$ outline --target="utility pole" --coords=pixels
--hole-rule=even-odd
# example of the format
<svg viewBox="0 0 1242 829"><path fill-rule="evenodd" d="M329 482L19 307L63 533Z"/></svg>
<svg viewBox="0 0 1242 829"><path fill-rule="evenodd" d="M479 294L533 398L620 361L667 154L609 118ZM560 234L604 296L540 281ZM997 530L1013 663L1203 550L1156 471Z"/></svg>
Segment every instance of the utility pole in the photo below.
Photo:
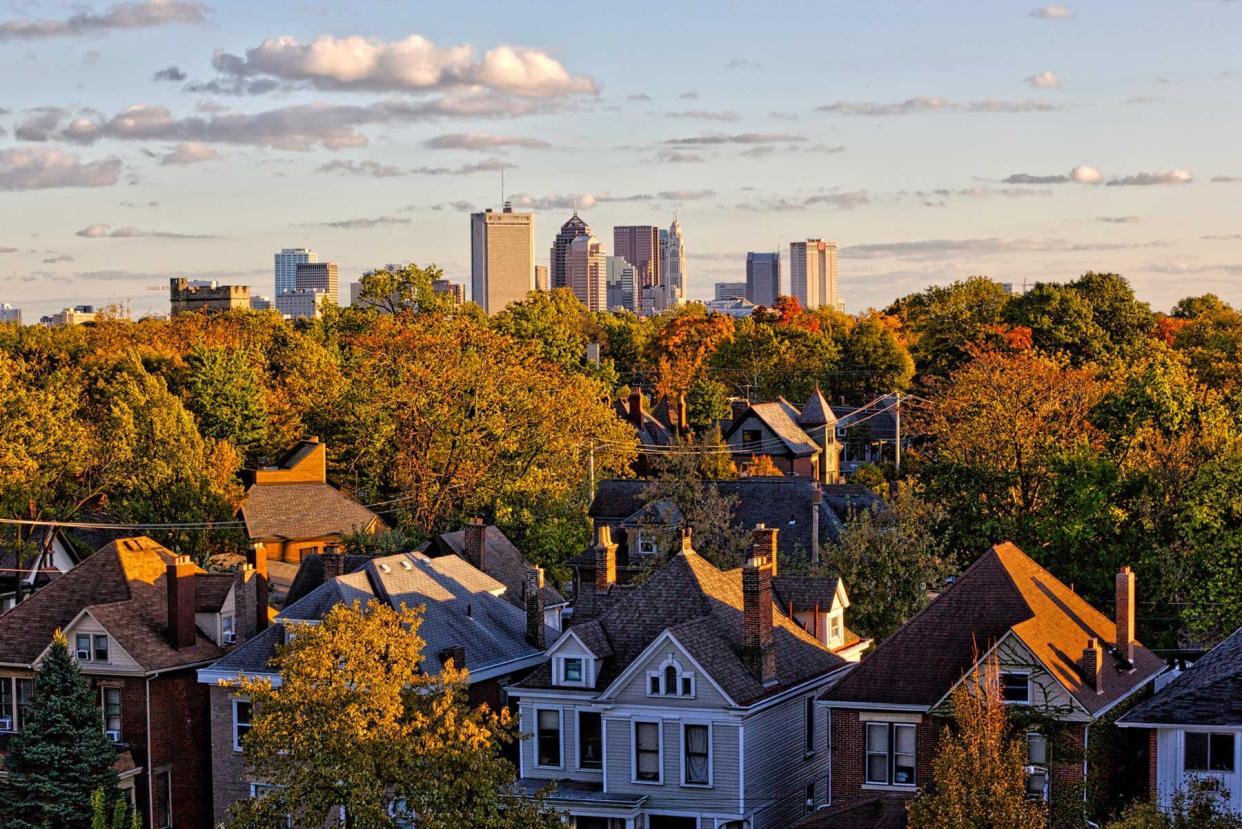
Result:
<svg viewBox="0 0 1242 829"><path fill-rule="evenodd" d="M900 476L901 466L901 393L897 391L896 396L895 419L895 472L896 476Z"/></svg>
<svg viewBox="0 0 1242 829"><path fill-rule="evenodd" d="M594 450L593 443L589 448L589 484L590 494L593 499L595 492L595 473Z"/></svg>

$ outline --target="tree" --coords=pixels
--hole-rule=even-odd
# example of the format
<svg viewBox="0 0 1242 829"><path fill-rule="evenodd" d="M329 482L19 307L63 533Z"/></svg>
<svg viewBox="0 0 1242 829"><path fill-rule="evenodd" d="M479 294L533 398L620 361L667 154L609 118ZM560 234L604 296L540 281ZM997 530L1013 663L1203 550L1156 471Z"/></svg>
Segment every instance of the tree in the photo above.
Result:
<svg viewBox="0 0 1242 829"><path fill-rule="evenodd" d="M424 269L411 264L403 267L378 269L363 275L360 281L360 305L369 306L393 314L403 311L417 311L423 313L445 311L452 307L452 300L434 292L432 282L444 278L443 270L434 265Z"/></svg>
<svg viewBox="0 0 1242 829"><path fill-rule="evenodd" d="M389 829L413 820L426 829L484 825L501 829L555 829L560 819L537 798L526 799L515 792L516 771L498 752L498 746L517 738L516 726L507 709L470 708L465 701L466 672L451 663L437 674L422 671L424 642L418 634L422 611L372 601L365 607L336 605L319 624L299 626L294 637L277 651L273 664L282 679L275 687L268 679L241 681L238 691L251 699L253 723L242 742L248 774L273 786L262 797L236 802L227 825L233 829L282 828L289 814L300 824L317 825L338 806L344 810L346 828Z"/></svg>
<svg viewBox="0 0 1242 829"><path fill-rule="evenodd" d="M752 455L750 460L745 467L745 472L747 477L763 477L767 476L774 477L782 474L769 455Z"/></svg>
<svg viewBox="0 0 1242 829"><path fill-rule="evenodd" d="M544 359L564 369L578 371L586 365L588 338L586 331L588 312L570 289L562 288L550 292L540 291L529 292L526 299L509 305L491 320L495 329L518 340L535 343Z"/></svg>
<svg viewBox="0 0 1242 829"><path fill-rule="evenodd" d="M97 789L92 793L91 800L92 815L91 829L140 829L141 825L140 818L136 809L130 814L127 804L123 798L117 797L110 810L103 787Z"/></svg>
<svg viewBox="0 0 1242 829"><path fill-rule="evenodd" d="M1230 812L1220 792L1202 785L1192 785L1189 790L1180 790L1174 794L1167 809L1163 811L1156 804L1149 802L1136 803L1127 808L1117 819L1106 824L1104 829L1242 829L1242 814Z"/></svg>
<svg viewBox="0 0 1242 829"><path fill-rule="evenodd" d="M920 793L908 806L910 829L1043 829L1048 821L1044 805L1027 799L1025 789L1025 747L1021 739L1013 735L999 687L999 671L995 661L989 661L981 671L979 665L952 693L953 726L943 728L933 763L932 786Z"/></svg>
<svg viewBox="0 0 1242 829"><path fill-rule="evenodd" d="M267 430L267 419L261 382L255 370L253 356L239 349L194 346L185 360L187 368L185 382L186 405L198 417L199 431L203 436L219 440L227 440L245 454L264 444Z"/></svg>
<svg viewBox="0 0 1242 829"><path fill-rule="evenodd" d="M0 788L0 814L5 815L5 829L87 829L93 820L92 794L102 789L106 809L117 801L116 750L103 733L98 699L70 657L66 636L58 629L35 678L33 699L17 734L13 735L5 761L6 785Z"/></svg>
<svg viewBox="0 0 1242 829"><path fill-rule="evenodd" d="M945 376L971 357L967 347L980 341L988 330L1002 321L1002 311L1011 298L1002 285L984 276L974 276L944 287L936 286L897 300L885 312L899 319L919 375Z"/></svg>
<svg viewBox="0 0 1242 829"><path fill-rule="evenodd" d="M914 373L914 363L908 351L900 343L890 328L874 317L866 317L856 323L845 340L840 364L838 370L839 374L833 390L851 400L862 403L877 396L907 389Z"/></svg>

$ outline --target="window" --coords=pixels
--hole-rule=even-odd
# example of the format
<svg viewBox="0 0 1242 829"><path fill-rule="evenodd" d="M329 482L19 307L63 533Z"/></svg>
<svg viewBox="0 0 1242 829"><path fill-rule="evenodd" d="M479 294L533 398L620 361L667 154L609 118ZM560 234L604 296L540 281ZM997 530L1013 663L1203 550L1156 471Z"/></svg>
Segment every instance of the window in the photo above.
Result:
<svg viewBox="0 0 1242 829"><path fill-rule="evenodd" d="M683 671L679 663L670 655L661 668L648 674L648 696L674 696L693 697L695 692L695 682L693 673Z"/></svg>
<svg viewBox="0 0 1242 829"><path fill-rule="evenodd" d="M661 679L659 675L650 675L649 680L648 695L660 695Z"/></svg>
<svg viewBox="0 0 1242 829"><path fill-rule="evenodd" d="M1233 772L1236 768L1235 757L1234 734L1226 733L1184 732L1184 770L1188 772Z"/></svg>
<svg viewBox="0 0 1242 829"><path fill-rule="evenodd" d="M658 552L658 546L654 540L643 536L641 532L638 533L638 553L643 556L656 555Z"/></svg>
<svg viewBox="0 0 1242 829"><path fill-rule="evenodd" d="M1030 704L1030 678L1028 673L1000 673L1000 680L1003 702L1015 704Z"/></svg>
<svg viewBox="0 0 1242 829"><path fill-rule="evenodd" d="M750 446L758 444L762 441L761 431L756 429L744 429L742 432L742 439L744 446Z"/></svg>
<svg viewBox="0 0 1242 829"><path fill-rule="evenodd" d="M840 644L843 640L843 621L840 614L832 614L829 619L830 631L830 644Z"/></svg>
<svg viewBox="0 0 1242 829"><path fill-rule="evenodd" d="M1027 733L1026 795L1031 798L1043 800L1047 798L1048 771L1047 766L1047 739L1045 735L1035 732Z"/></svg>
<svg viewBox="0 0 1242 829"><path fill-rule="evenodd" d="M915 786L916 744L916 727L912 724L882 723L865 723L865 737L866 783L881 785Z"/></svg>
<svg viewBox="0 0 1242 829"><path fill-rule="evenodd" d="M172 823L172 810L171 773L166 770L155 774L152 781L153 799L152 809L153 813L153 824L156 829L171 829Z"/></svg>
<svg viewBox="0 0 1242 829"><path fill-rule="evenodd" d="M710 726L705 724L683 724L683 762L682 781L683 785L695 785L706 786L711 784Z"/></svg>
<svg viewBox="0 0 1242 829"><path fill-rule="evenodd" d="M553 767L558 767L562 766L561 755L561 713L559 709L536 709L537 731L536 749L537 753L536 766Z"/></svg>
<svg viewBox="0 0 1242 829"><path fill-rule="evenodd" d="M235 621L235 617L231 615L226 615L221 617L221 640L223 644L230 644L236 642Z"/></svg>
<svg viewBox="0 0 1242 829"><path fill-rule="evenodd" d="M16 730L22 730L26 720L28 712L33 702L34 680L18 678L15 682L16 692Z"/></svg>
<svg viewBox="0 0 1242 829"><path fill-rule="evenodd" d="M602 716L600 712L586 711L578 711L578 765L580 769L602 769Z"/></svg>
<svg viewBox="0 0 1242 829"><path fill-rule="evenodd" d="M109 660L109 647L108 636L105 634L98 634L93 636L93 658L95 661L106 662Z"/></svg>
<svg viewBox="0 0 1242 829"><path fill-rule="evenodd" d="M8 677L0 677L0 731L6 732L15 731L15 723L13 705L13 680Z"/></svg>
<svg viewBox="0 0 1242 829"><path fill-rule="evenodd" d="M576 657L568 657L564 659L562 664L563 682L567 683L581 684L583 681L583 659Z"/></svg>
<svg viewBox="0 0 1242 829"><path fill-rule="evenodd" d="M634 774L636 782L662 782L661 742L660 738L661 726L659 722L637 722L633 723L634 733Z"/></svg>
<svg viewBox="0 0 1242 829"><path fill-rule="evenodd" d="M251 701L240 699L233 699L233 751L242 751L243 747L242 742L243 738L251 730L252 710Z"/></svg>
<svg viewBox="0 0 1242 829"><path fill-rule="evenodd" d="M80 662L90 661L92 655L91 638L90 634L77 634L75 637L75 657Z"/></svg>
<svg viewBox="0 0 1242 829"><path fill-rule="evenodd" d="M807 785L805 791L805 811L808 813L814 811L815 805L815 784L812 782Z"/></svg>
<svg viewBox="0 0 1242 829"><path fill-rule="evenodd" d="M804 750L807 755L814 753L815 749L814 743L815 721L815 702L813 696L807 696L804 701Z"/></svg>
<svg viewBox="0 0 1242 829"><path fill-rule="evenodd" d="M121 742L121 687L101 687L101 702L104 732L114 742Z"/></svg>

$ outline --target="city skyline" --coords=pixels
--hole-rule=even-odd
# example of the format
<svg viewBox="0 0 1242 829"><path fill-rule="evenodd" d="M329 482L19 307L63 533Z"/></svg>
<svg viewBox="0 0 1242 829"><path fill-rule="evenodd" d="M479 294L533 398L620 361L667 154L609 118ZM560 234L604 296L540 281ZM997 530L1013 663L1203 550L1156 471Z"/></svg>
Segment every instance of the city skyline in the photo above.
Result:
<svg viewBox="0 0 1242 829"><path fill-rule="evenodd" d="M609 226L683 224L688 242L687 299L711 299L714 283L744 279L746 251L782 251L798 239L821 237L839 242L841 293L853 313L923 288L982 272L1002 282L1068 281L1090 269L1120 272L1159 310L1185 294L1211 291L1242 305L1236 117L1242 62L1232 40L1242 21L1239 2L1010 4L883 8L859 3L659 6L661 29L633 38L645 14L599 8L592 42L556 35L545 23L555 9L483 2L466 18L430 7L416 12L379 1L299 12L279 1L256 11L231 0L207 6L185 0L137 0L118 8L96 1L77 17L60 2L0 6L0 72L24 80L0 102L0 198L8 219L0 235L0 300L22 308L28 320L76 304L127 303L135 313L163 310L168 277L209 278L268 294L273 251L305 246L339 263L343 283L386 260L438 264L456 282L470 282L469 213L501 207L501 174L515 210L535 212L536 265L575 206L606 241ZM810 14L832 20L834 47L825 55L820 33L787 25ZM1102 32L1127 48L1099 50Z"/></svg>

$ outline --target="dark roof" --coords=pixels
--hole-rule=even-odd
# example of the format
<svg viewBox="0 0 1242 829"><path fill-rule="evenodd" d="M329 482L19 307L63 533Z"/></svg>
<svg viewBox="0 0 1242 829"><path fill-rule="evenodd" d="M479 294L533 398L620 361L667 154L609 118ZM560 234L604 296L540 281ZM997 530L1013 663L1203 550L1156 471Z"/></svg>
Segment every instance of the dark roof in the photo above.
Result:
<svg viewBox="0 0 1242 829"><path fill-rule="evenodd" d="M896 421L894 409L890 408L896 401L891 395L887 395L866 406L835 405L830 407L835 417L837 428L849 429L854 421L863 420L857 427L873 438L893 440L896 434ZM908 425L903 422L903 440L907 437Z"/></svg>
<svg viewBox="0 0 1242 829"><path fill-rule="evenodd" d="M907 804L912 796L892 794L865 794L857 797L840 800L828 807L822 808L793 824L792 829L907 829Z"/></svg>
<svg viewBox="0 0 1242 829"><path fill-rule="evenodd" d="M485 533L485 547L482 570L506 586L504 597L517 607L524 609L523 588L526 573L532 566L501 530L493 525L487 525ZM465 544L465 529L436 536L429 546L428 554L433 556L451 554L464 558ZM542 592L545 608L567 604L567 600L553 587L545 583Z"/></svg>
<svg viewBox="0 0 1242 829"><path fill-rule="evenodd" d="M766 688L742 661L743 626L741 569L723 572L693 550L683 550L653 573L644 583L628 591L593 622L599 629L586 634L596 641L604 640L614 655L606 658L596 686L603 689L630 666L666 629L672 633L691 655L735 702L746 705L799 683L841 668L847 664L780 612L773 612L773 645L776 655L777 685ZM518 684L524 687L551 687L550 671L546 663Z"/></svg>
<svg viewBox="0 0 1242 829"><path fill-rule="evenodd" d="M1090 637L1109 644L1115 637L1115 621L1101 614L1010 542L994 545L962 574L956 582L925 607L822 697L826 700L934 706L992 645L1010 631L1092 715L1147 682L1162 669L1164 662L1141 645L1135 644L1134 672L1126 671L1119 661L1106 653L1101 679L1103 694L1088 688L1079 673L1078 661Z"/></svg>
<svg viewBox="0 0 1242 829"><path fill-rule="evenodd" d="M831 608L834 601L839 578L835 576L777 576L772 579L772 588L779 605L787 611L791 604L798 610L806 610L818 607L825 611Z"/></svg>
<svg viewBox="0 0 1242 829"><path fill-rule="evenodd" d="M734 419L724 437L726 441L741 428L750 415L754 415L775 434L789 452L798 457L817 454L822 448L814 442L798 424L799 411L785 400L781 399L773 402L759 402L750 404L746 412ZM759 454L778 455L774 447L765 447Z"/></svg>
<svg viewBox="0 0 1242 829"><path fill-rule="evenodd" d="M11 525L0 526L0 590L12 590L33 570L46 546L58 544L64 549L75 564L79 562L81 557L59 528L46 526L36 527L23 539L19 539L18 527ZM34 579L34 587L42 587L53 578L60 575L60 571L50 568L42 568Z"/></svg>
<svg viewBox="0 0 1242 829"><path fill-rule="evenodd" d="M1186 725L1242 726L1242 627L1230 636L1153 696L1120 718L1120 723Z"/></svg>
<svg viewBox="0 0 1242 829"><path fill-rule="evenodd" d="M31 666L51 641L54 630L64 628L84 610L88 610L147 672L203 662L219 657L225 652L198 631L195 645L179 650L168 643L166 568L175 555L146 536L114 541L0 617L0 662ZM205 571L195 568L195 578Z"/></svg>
<svg viewBox="0 0 1242 829"><path fill-rule="evenodd" d="M674 443L673 435L668 427L644 407L642 414L642 426L636 428L640 444L645 445L668 446ZM626 400L614 401L614 411L620 418L633 425L633 420L630 414L630 401Z"/></svg>
<svg viewBox="0 0 1242 829"><path fill-rule="evenodd" d="M233 674L255 675L271 671L269 661L275 654L276 647L284 642L284 625L278 622L269 626L211 665L210 670Z"/></svg>
<svg viewBox="0 0 1242 829"><path fill-rule="evenodd" d="M344 536L356 531L366 530L380 520L376 514L330 485L323 483L267 483L252 485L247 491L241 512L250 539L310 539L328 536Z"/></svg>
<svg viewBox="0 0 1242 829"><path fill-rule="evenodd" d="M229 573L200 573L195 576L195 611L203 613L220 611L235 581L233 574Z"/></svg>
<svg viewBox="0 0 1242 829"><path fill-rule="evenodd" d="M324 582L323 560L321 554L304 554L284 601L284 606L288 607L309 593ZM361 568L370 560L370 556L357 554L346 554L345 559L344 573L352 573Z"/></svg>
<svg viewBox="0 0 1242 829"><path fill-rule="evenodd" d="M809 399L804 405L797 419L798 425L812 427L825 425L836 422L836 417L818 385L817 385Z"/></svg>

